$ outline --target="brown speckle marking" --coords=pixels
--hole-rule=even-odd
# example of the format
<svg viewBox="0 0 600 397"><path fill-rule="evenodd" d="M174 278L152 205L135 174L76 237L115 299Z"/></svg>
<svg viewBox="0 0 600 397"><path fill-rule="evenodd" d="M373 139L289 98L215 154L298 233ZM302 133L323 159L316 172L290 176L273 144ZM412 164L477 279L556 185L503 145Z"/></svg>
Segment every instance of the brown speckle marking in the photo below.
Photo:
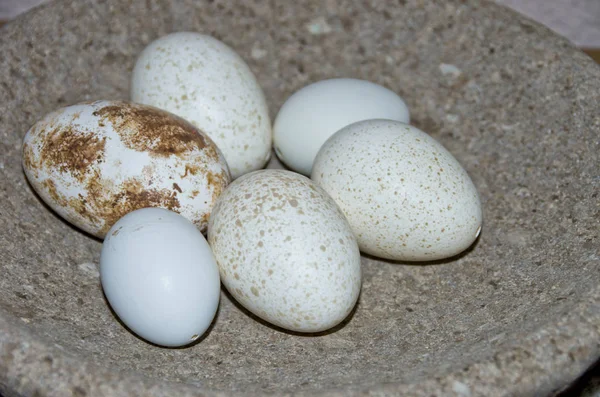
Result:
<svg viewBox="0 0 600 397"><path fill-rule="evenodd" d="M200 167L195 165L190 164L186 164L185 167L185 173L180 177L185 178L188 174L192 175L196 175L200 170Z"/></svg>
<svg viewBox="0 0 600 397"><path fill-rule="evenodd" d="M200 231L204 234L207 232L208 224L208 222L210 215L209 213L204 213L201 218L200 220L197 220L193 222Z"/></svg>
<svg viewBox="0 0 600 397"><path fill-rule="evenodd" d="M87 197L79 197L78 203L71 203L71 206L82 216L101 224L102 220L106 220L103 226L100 230L102 236L122 217L128 213L138 209L150 207L161 207L176 212L180 205L175 193L168 189L145 189L141 181L132 178L124 181L120 186L104 186L101 179L97 176L88 179L87 188ZM89 201L90 207L95 209L93 214L88 212L85 205Z"/></svg>
<svg viewBox="0 0 600 397"><path fill-rule="evenodd" d="M55 128L47 135L45 139L39 155L40 161L49 169L56 169L63 173L68 173L81 182L85 180L92 164L103 161L106 141L106 137L99 138L96 134L90 132L78 131L71 127L64 127L62 128Z"/></svg>
<svg viewBox="0 0 600 397"><path fill-rule="evenodd" d="M155 168L151 165L147 165L142 168L142 175L149 180L151 180L155 173ZM120 163L117 165L119 166L122 164Z"/></svg>
<svg viewBox="0 0 600 397"><path fill-rule="evenodd" d="M53 181L49 179L45 179L41 184L46 190L48 193L50 197L54 202L63 207L66 206L67 202L64 196L57 191L54 181Z"/></svg>
<svg viewBox="0 0 600 397"><path fill-rule="evenodd" d="M124 102L117 102L113 105L106 106L94 112L94 115L100 117L102 121L107 121L111 122L115 130L121 138L122 142L129 148L136 151L147 152L156 157L168 157L172 155L180 156L194 150L201 150L210 145L210 141L192 125L186 121L176 116L162 110L147 106Z"/></svg>
<svg viewBox="0 0 600 397"><path fill-rule="evenodd" d="M22 154L23 158L23 165L26 169L31 171L35 173L37 178L38 173L37 172L37 162L32 148L28 144L24 143L23 146L23 150Z"/></svg>
<svg viewBox="0 0 600 397"><path fill-rule="evenodd" d="M182 190L177 183L173 183L173 189L174 189L180 193L182 193Z"/></svg>
<svg viewBox="0 0 600 397"><path fill-rule="evenodd" d="M88 200L82 195L80 194L76 197L70 198L68 202L68 206L72 208L76 213L93 223L97 223L98 221L97 217L93 213L88 210Z"/></svg>
<svg viewBox="0 0 600 397"><path fill-rule="evenodd" d="M216 202L217 199L230 182L231 180L230 176L227 171L223 170L222 172L217 173L211 172L207 172L207 178L208 186L212 188L212 203Z"/></svg>
<svg viewBox="0 0 600 397"><path fill-rule="evenodd" d="M259 291L256 287L252 286L254 287L251 287L251 290L252 294L256 296L257 298L259 295Z"/></svg>
<svg viewBox="0 0 600 397"><path fill-rule="evenodd" d="M290 199L289 202L292 207L297 207L298 205L298 201L295 199Z"/></svg>

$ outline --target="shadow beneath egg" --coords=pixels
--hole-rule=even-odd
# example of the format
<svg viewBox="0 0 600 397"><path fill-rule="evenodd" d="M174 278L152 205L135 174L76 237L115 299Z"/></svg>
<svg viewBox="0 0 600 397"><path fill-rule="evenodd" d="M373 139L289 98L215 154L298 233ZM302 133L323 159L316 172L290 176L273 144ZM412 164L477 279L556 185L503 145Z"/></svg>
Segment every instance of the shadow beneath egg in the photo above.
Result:
<svg viewBox="0 0 600 397"><path fill-rule="evenodd" d="M102 296L105 303L109 309L112 316L115 320L117 322L132 335L137 339L146 344L162 349L176 350L187 349L196 345L200 343L207 338L214 328L218 318L220 314L220 305L217 306L217 310L209 326L203 334L194 340L187 344L180 346L176 346L174 347L158 345L143 338L138 335L127 326L119 317L113 309L108 300L100 282L100 288L102 292Z"/></svg>
<svg viewBox="0 0 600 397"><path fill-rule="evenodd" d="M470 246L466 249L458 254L451 257L437 260L423 261L410 261L394 260L377 257L373 255L368 254L361 251L361 256L372 261L379 262L396 265L415 266L430 266L450 264L455 262L465 257L471 253L477 246L481 237L481 233Z"/></svg>
<svg viewBox="0 0 600 397"><path fill-rule="evenodd" d="M226 297L233 303L233 305L247 316L264 326L276 331L290 335L304 337L317 337L329 335L337 332L346 327L350 323L356 312L360 304L361 293L360 292L356 303L348 315L346 316L344 320L337 325L327 330L316 332L301 332L289 330L270 323L268 321L264 320L251 312L239 303L227 290L222 283L221 288Z"/></svg>

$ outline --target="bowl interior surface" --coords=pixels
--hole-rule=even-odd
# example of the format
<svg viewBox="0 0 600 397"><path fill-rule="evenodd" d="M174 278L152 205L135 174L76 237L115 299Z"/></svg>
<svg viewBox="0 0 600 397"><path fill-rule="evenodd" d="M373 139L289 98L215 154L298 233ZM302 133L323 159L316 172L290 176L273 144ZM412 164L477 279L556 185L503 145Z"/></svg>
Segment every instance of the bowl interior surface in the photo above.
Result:
<svg viewBox="0 0 600 397"><path fill-rule="evenodd" d="M112 0L108 1L63 1L38 9L3 29L0 62L0 174L3 182L0 195L0 316L13 319L37 338L70 356L112 370L224 392L313 391L328 389L361 389L392 382L414 383L468 367L567 314L600 284L599 240L598 113L600 73L590 74L584 56L539 26L484 1L325 1L268 2ZM257 321L236 306L225 292L213 327L200 343L184 349L162 349L140 340L117 322L105 301L97 274L101 243L71 227L44 206L28 186L21 168L20 142L28 128L48 111L84 100L127 99L130 74L137 55L149 41L170 32L187 30L211 34L231 46L246 60L263 87L273 119L286 97L306 84L330 77L353 77L374 81L399 93L411 108L412 123L429 133L446 146L469 172L481 195L485 224L479 240L466 254L450 260L425 265L389 262L363 257L363 292L353 315L333 332L309 336L284 332Z"/></svg>

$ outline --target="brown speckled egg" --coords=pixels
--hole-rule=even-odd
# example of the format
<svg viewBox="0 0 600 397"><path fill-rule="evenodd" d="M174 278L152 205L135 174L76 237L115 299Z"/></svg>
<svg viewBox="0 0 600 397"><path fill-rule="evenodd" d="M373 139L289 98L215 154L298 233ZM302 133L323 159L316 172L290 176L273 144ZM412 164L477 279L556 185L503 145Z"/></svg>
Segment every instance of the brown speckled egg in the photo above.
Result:
<svg viewBox="0 0 600 397"><path fill-rule="evenodd" d="M330 138L319 151L313 166L312 179L333 197L346 216L356 235L362 251L379 257L396 260L422 261L442 259L458 254L470 246L481 232L482 210L477 190L467 173L455 158L438 142L430 136L414 127L400 122L388 120L367 120L344 127Z"/></svg>
<svg viewBox="0 0 600 397"><path fill-rule="evenodd" d="M187 122L167 112L148 106L118 101L97 101L78 104L60 109L45 116L28 131L23 141L23 165L27 178L40 197L57 213L72 224L93 235L102 238L114 223L124 215L134 210L147 207L160 207L182 214L202 231L206 230L210 212L217 198L229 183L230 177L226 162L216 145L204 134Z"/></svg>
<svg viewBox="0 0 600 397"><path fill-rule="evenodd" d="M337 325L349 314L357 301L361 284L360 254L356 240L346 219L335 203L325 192L306 177L285 170L263 170L247 174L234 181L218 199L209 221L208 239L220 269L221 281L236 300L257 316L280 327L299 332L319 332Z"/></svg>
<svg viewBox="0 0 600 397"><path fill-rule="evenodd" d="M249 172L263 168L270 158L272 138L271 125L266 101L263 92L250 68L236 52L224 43L210 36L192 32L177 32L161 37L148 45L140 55L133 70L131 84L131 99L135 102L151 105L171 112L182 117L204 131L222 150L234 178Z"/></svg>

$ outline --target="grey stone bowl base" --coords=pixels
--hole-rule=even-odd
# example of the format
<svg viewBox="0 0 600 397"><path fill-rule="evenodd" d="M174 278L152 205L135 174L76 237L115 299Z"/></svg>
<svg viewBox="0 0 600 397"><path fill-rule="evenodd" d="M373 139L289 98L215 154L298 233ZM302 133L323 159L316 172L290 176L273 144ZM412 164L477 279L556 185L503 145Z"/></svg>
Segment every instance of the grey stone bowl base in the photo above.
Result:
<svg viewBox="0 0 600 397"><path fill-rule="evenodd" d="M0 390L5 396L222 396L274 394L339 396L348 395L468 396L549 395L564 388L600 356L600 154L600 68L570 44L539 25L486 1L297 1L293 2L160 0L97 1L75 0L50 2L2 28L0 48ZM264 89L273 116L290 93L311 82L332 77L356 77L382 84L401 94L411 108L413 123L441 141L465 166L481 193L485 222L481 237L470 251L457 258L427 265L388 262L365 257L362 295L353 316L333 332L314 336L297 335L271 327L238 308L224 292L214 326L199 344L183 349L161 349L136 338L116 320L102 296L97 267L101 243L70 227L45 207L30 189L21 170L21 137L38 118L55 108L83 100L127 98L130 74L137 54L151 40L178 29L210 33L233 47L249 64Z"/></svg>

